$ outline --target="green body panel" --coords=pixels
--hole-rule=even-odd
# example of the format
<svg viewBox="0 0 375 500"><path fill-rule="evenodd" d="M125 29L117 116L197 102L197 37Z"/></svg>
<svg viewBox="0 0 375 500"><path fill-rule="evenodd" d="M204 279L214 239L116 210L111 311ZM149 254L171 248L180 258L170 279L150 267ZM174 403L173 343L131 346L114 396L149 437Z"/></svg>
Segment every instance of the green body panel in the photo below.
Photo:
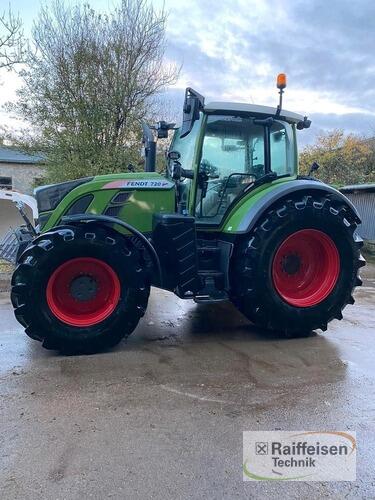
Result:
<svg viewBox="0 0 375 500"><path fill-rule="evenodd" d="M140 231L148 233L152 231L152 218L154 213L163 212L175 212L175 189L174 184L155 172L142 172L138 173L115 174L95 177L90 181L75 188L66 195L54 210L43 228L43 232L47 231L57 225L76 200L91 193L94 197L85 213L102 215L116 194L123 192L131 193L118 214L118 218L127 222ZM125 185L120 186L121 182Z"/></svg>
<svg viewBox="0 0 375 500"><path fill-rule="evenodd" d="M44 227L43 232L47 231L58 224L67 211L76 200L87 194L92 194L94 198L85 212L98 215L103 214L115 195L120 192L131 192L130 196L121 209L117 217L127 222L140 231L145 233L152 232L152 218L154 213L162 212L171 213L175 212L175 190L170 182L168 189L143 189L139 187L103 188L111 182L121 180L142 180L146 179L160 181L165 181L164 177L155 173L133 173L131 174L116 174L96 177L92 180L75 188L67 194L52 213L48 221ZM270 183L263 184L238 200L228 213L219 227L211 227L197 219L197 229L211 232L236 234L240 223L245 214L258 200L281 184L296 179L296 176L276 180Z"/></svg>
<svg viewBox="0 0 375 500"><path fill-rule="evenodd" d="M238 202L230 211L225 218L220 230L220 232L235 234L238 230L238 226L245 215L254 204L264 196L273 190L279 185L296 179L296 175L292 177L278 179L270 183L266 183L251 191L245 196L241 198Z"/></svg>

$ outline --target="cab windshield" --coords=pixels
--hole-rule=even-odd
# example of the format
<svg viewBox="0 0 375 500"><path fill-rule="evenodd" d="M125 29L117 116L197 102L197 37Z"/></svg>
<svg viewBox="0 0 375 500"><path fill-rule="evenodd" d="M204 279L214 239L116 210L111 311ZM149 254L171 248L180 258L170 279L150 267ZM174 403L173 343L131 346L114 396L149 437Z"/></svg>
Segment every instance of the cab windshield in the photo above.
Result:
<svg viewBox="0 0 375 500"><path fill-rule="evenodd" d="M212 224L219 223L229 206L234 200L248 185L265 176L266 172L265 151L265 126L254 123L254 117L231 116L225 115L212 115L208 117L202 149L199 171L206 173L208 178L207 188L199 189L197 193L195 214L197 218L206 220ZM294 175L297 170L293 129L289 123L275 119L270 129L270 153L271 159L270 170L279 176Z"/></svg>

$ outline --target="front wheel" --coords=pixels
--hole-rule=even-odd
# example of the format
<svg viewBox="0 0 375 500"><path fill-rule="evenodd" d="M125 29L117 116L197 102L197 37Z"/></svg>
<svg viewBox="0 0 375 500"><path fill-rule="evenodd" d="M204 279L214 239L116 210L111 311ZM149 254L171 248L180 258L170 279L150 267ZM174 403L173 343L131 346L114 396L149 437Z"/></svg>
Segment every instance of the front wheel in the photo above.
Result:
<svg viewBox="0 0 375 500"><path fill-rule="evenodd" d="M83 224L75 226L61 226L39 236L22 255L13 276L11 297L17 319L25 328L26 333L32 338L43 342L44 347L70 353L90 353L99 351L112 346L132 333L146 308L150 289L147 268L141 253L132 241L109 228L93 224Z"/></svg>
<svg viewBox="0 0 375 500"><path fill-rule="evenodd" d="M311 196L305 196L301 199L287 201L276 206L266 214L248 237L241 241L233 257L232 270L232 299L242 312L254 323L264 328L278 331L289 337L303 336L315 329L326 330L329 322L334 318L342 319L342 311L348 303L354 303L353 289L362 282L357 275L359 269L364 263L359 250L363 241L356 235L356 223L345 205L334 204L327 196L315 199Z"/></svg>

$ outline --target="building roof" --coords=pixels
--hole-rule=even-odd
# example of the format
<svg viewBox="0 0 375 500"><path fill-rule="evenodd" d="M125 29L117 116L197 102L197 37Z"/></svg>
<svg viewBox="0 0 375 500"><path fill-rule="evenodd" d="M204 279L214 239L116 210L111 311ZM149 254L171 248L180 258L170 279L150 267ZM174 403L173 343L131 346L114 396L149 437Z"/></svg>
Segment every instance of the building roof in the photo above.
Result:
<svg viewBox="0 0 375 500"><path fill-rule="evenodd" d="M35 164L44 162L45 158L41 155L24 153L14 148L5 146L0 146L0 163L28 164Z"/></svg>
<svg viewBox="0 0 375 500"><path fill-rule="evenodd" d="M266 106L242 103L226 102L210 102L204 106L204 110L209 112L224 111L228 112L229 111L247 112L252 114L259 115L271 116L276 114L276 108ZM289 122L293 122L297 123L304 120L303 116L299 114L282 109L280 115L280 119L285 119Z"/></svg>
<svg viewBox="0 0 375 500"><path fill-rule="evenodd" d="M368 192L375 192L375 183L369 183L367 184L360 184L344 186L345 187L340 188L340 191L345 192L365 191Z"/></svg>

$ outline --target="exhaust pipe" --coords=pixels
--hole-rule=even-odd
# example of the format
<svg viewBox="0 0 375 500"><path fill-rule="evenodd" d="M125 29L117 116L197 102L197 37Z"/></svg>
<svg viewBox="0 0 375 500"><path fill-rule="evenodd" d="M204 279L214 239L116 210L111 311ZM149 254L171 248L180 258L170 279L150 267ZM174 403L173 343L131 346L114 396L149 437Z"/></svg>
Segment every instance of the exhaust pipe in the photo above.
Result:
<svg viewBox="0 0 375 500"><path fill-rule="evenodd" d="M156 168L156 139L150 127L147 123L143 122L142 124L143 134L143 140L145 159L145 169L144 167L145 172L155 172Z"/></svg>

